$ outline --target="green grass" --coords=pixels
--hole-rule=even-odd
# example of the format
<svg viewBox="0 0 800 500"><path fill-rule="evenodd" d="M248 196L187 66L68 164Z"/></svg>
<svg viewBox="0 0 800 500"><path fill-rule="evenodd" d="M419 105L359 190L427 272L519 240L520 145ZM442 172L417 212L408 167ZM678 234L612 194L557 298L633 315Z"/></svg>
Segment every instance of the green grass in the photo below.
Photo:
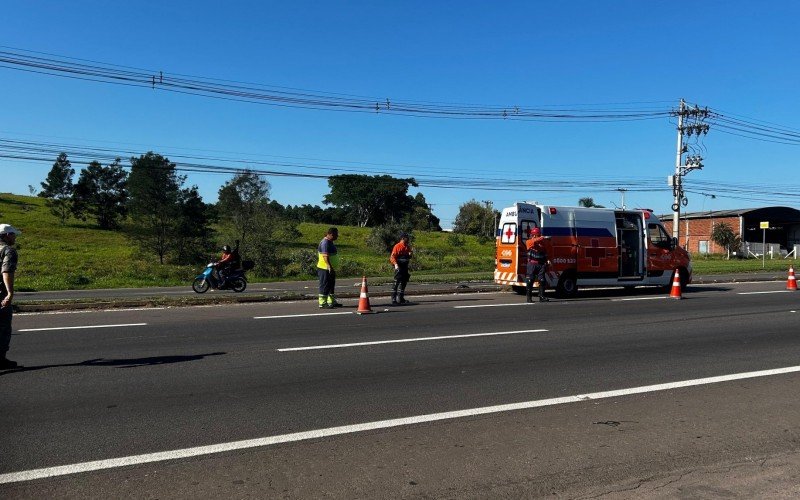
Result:
<svg viewBox="0 0 800 500"><path fill-rule="evenodd" d="M777 256L771 260L767 255L762 268L762 259L740 259L732 258L727 261L723 255L692 255L693 274L716 274L739 273L778 272L778 271L787 272L790 265L797 266L797 261L791 257L786 259Z"/></svg>
<svg viewBox="0 0 800 500"><path fill-rule="evenodd" d="M201 270L203 265L192 266L167 264L160 265L156 256L142 253L124 232L100 230L89 224L72 219L64 225L48 211L43 198L6 194L0 194L0 223L10 223L24 231L17 241L20 261L16 284L19 291L28 291L188 285ZM463 237L463 246L451 247L448 233L415 232L416 255L414 277L429 276L428 281L437 280L444 273L482 273L481 277L489 277L494 265L494 242L481 243L474 237ZM389 277L393 273L386 254L378 254L367 247L366 242L370 228L340 226L340 237L337 242L342 264L341 277L354 277L364 275L371 277ZM298 226L301 236L282 250L286 253L300 249L314 252L329 225L303 223ZM250 281L278 281L282 278L260 276L250 272ZM314 279L311 274L299 274L286 279Z"/></svg>
<svg viewBox="0 0 800 500"><path fill-rule="evenodd" d="M157 257L142 253L123 232L99 230L92 225L73 220L63 226L49 211L42 198L5 194L0 194L0 223L9 223L22 229L23 233L16 242L21 256L17 278L17 290L22 291L188 285L203 266L159 265ZM413 243L416 257L412 260L413 280L428 281L491 279L494 266L494 243L467 236L455 238L449 233L415 231ZM369 276L372 282L384 282L393 274L387 253L377 253L369 248L366 243L370 228L339 226L340 236L337 242L341 257L341 277ZM719 256L693 256L694 274L745 273L767 271L785 271L794 260L768 259L764 270L760 259L726 260ZM295 241L285 245L282 251L287 254L302 249L314 252L328 225L303 223L298 226L301 236ZM278 281L282 279L314 279L311 275L299 273L287 278L264 277L250 272L250 281Z"/></svg>

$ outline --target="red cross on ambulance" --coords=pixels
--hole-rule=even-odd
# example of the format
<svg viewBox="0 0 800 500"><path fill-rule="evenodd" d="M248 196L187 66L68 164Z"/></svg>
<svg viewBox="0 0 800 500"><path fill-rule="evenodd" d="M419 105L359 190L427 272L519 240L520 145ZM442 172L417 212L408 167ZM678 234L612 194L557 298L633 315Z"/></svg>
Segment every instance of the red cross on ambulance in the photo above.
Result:
<svg viewBox="0 0 800 500"><path fill-rule="evenodd" d="M591 239L590 241L591 247L585 247L585 257L590 258L592 267L600 267L600 258L606 258L606 249L599 247L599 239Z"/></svg>
<svg viewBox="0 0 800 500"><path fill-rule="evenodd" d="M516 224L512 223L504 224L501 233L501 243L507 244L511 244L515 243L516 237Z"/></svg>

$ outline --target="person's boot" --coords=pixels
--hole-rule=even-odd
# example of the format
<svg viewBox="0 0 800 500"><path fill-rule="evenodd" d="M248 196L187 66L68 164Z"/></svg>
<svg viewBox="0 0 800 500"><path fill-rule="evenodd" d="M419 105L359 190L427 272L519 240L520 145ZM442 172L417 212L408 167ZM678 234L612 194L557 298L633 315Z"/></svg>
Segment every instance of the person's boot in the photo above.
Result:
<svg viewBox="0 0 800 500"><path fill-rule="evenodd" d="M398 294L398 303L401 305L406 304L407 302L404 298L404 292L402 289Z"/></svg>
<svg viewBox="0 0 800 500"><path fill-rule="evenodd" d="M526 287L526 303L531 303L533 302L532 297L532 291L531 287Z"/></svg>
<svg viewBox="0 0 800 500"><path fill-rule="evenodd" d="M397 300L397 296L396 292L393 292L391 296L391 304L392 306L396 306L400 304L398 302Z"/></svg>
<svg viewBox="0 0 800 500"><path fill-rule="evenodd" d="M336 301L334 295L329 295L329 299L328 304L329 308L339 308L344 306L340 303Z"/></svg>
<svg viewBox="0 0 800 500"><path fill-rule="evenodd" d="M319 295L319 308L325 309L330 308L327 302L327 296L325 295Z"/></svg>
<svg viewBox="0 0 800 500"><path fill-rule="evenodd" d="M5 357L0 358L0 369L4 370L6 369L10 369L17 368L18 366L17 362L8 359L4 356Z"/></svg>
<svg viewBox="0 0 800 500"><path fill-rule="evenodd" d="M549 299L545 297L544 293L546 288L545 281L541 279L540 283L538 296L539 294L539 302L549 302Z"/></svg>

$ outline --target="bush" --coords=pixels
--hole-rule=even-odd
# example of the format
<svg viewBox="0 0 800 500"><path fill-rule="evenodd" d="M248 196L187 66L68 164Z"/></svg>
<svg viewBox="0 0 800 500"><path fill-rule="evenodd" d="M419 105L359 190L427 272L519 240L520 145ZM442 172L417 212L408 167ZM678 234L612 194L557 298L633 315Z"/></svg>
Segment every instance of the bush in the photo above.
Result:
<svg viewBox="0 0 800 500"><path fill-rule="evenodd" d="M340 269L336 271L337 277L356 277L369 274L372 274L369 269L365 268L364 264L360 262L347 259L343 259L340 265Z"/></svg>
<svg viewBox="0 0 800 500"><path fill-rule="evenodd" d="M318 257L315 251L308 249L301 249L293 251L289 254L284 267L284 276L291 277L301 277L305 278L311 276L316 276L316 265Z"/></svg>
<svg viewBox="0 0 800 500"><path fill-rule="evenodd" d="M467 241L463 235L456 233L450 233L447 238L448 244L452 247L463 247Z"/></svg>
<svg viewBox="0 0 800 500"><path fill-rule="evenodd" d="M403 224L395 223L390 223L383 225L374 227L371 231L367 239L367 246L378 254L386 254L390 253L395 244L399 241L401 232L405 232L412 233Z"/></svg>

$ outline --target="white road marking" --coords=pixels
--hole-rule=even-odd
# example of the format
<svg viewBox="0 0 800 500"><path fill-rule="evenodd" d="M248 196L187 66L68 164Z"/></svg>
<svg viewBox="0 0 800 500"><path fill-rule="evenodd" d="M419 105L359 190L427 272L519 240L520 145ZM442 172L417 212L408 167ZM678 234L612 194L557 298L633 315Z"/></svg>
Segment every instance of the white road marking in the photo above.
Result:
<svg viewBox="0 0 800 500"><path fill-rule="evenodd" d="M401 339L377 341L340 344L324 345L288 348L280 348L276 350L279 352L284 352L310 350L341 348L385 344L415 342L422 341L441 340L489 336L512 335L510 334L548 332L548 330L542 329L536 329L534 330L528 330L471 334L461 334L457 335L428 337Z"/></svg>
<svg viewBox="0 0 800 500"><path fill-rule="evenodd" d="M524 306L533 305L533 303L521 302L517 302L519 303L497 304L472 305L457 306L453 306L454 309L475 308L494 307L517 306Z"/></svg>
<svg viewBox="0 0 800 500"><path fill-rule="evenodd" d="M341 312L318 313L298 314L285 315L267 316L258 316L252 319L271 319L284 318L307 317L319 316L342 315L351 315L354 313L351 311L345 311Z"/></svg>
<svg viewBox="0 0 800 500"><path fill-rule="evenodd" d="M800 372L800 366L789 367L688 380L645 386L537 400L421 415L355 424L231 442L144 454L8 473L0 475L0 484L5 484L135 465L173 460L269 446L282 443L296 442L333 436L447 420L581 402L654 392L740 380Z"/></svg>
<svg viewBox="0 0 800 500"><path fill-rule="evenodd" d="M788 290L774 290L772 291L766 291L746 292L740 292L737 294L742 295L761 294L782 293L786 293L790 291Z"/></svg>
<svg viewBox="0 0 800 500"><path fill-rule="evenodd" d="M75 326L55 327L41 328L37 328L21 329L16 331L23 332L50 331L63 330L93 329L104 328L126 327L141 326L146 326L148 323L132 323L128 324L119 324L97 325Z"/></svg>
<svg viewBox="0 0 800 500"><path fill-rule="evenodd" d="M611 301L628 301L649 300L654 300L670 298L669 296L665 295L666 296L648 297L641 297L629 298L615 299L611 299Z"/></svg>
<svg viewBox="0 0 800 500"><path fill-rule="evenodd" d="M135 311L139 312L144 311L161 310L168 309L165 307L141 307L139 308L107 309L97 310L87 309L89 310L65 311L45 311L39 312L17 313L14 314L15 317L24 316L49 315L74 314L99 313L100 312L128 312Z"/></svg>

